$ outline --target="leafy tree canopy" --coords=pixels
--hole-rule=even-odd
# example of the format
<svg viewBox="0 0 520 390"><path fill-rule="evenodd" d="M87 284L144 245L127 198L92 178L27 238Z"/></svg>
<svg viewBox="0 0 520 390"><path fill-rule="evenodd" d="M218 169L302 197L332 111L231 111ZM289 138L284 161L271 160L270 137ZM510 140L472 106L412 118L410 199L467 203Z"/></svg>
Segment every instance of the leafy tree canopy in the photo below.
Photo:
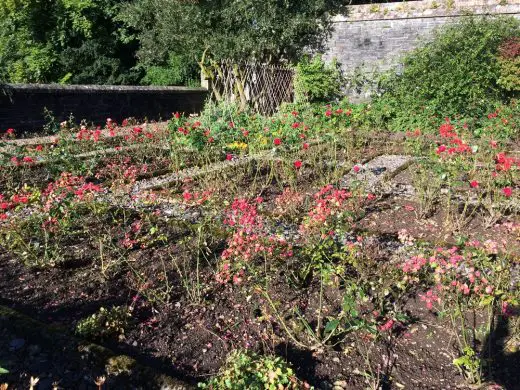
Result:
<svg viewBox="0 0 520 390"><path fill-rule="evenodd" d="M0 70L0 78L12 82L48 82L65 81L79 83L135 83L140 75L131 69L135 64L134 53L137 47L136 42L127 41L123 44L118 35L119 26L113 19L122 1L112 0L3 0L0 4L0 61L3 65Z"/></svg>
<svg viewBox="0 0 520 390"><path fill-rule="evenodd" d="M184 58L184 63L190 66L200 60L202 53L207 49L213 59L227 58L273 62L283 60L292 61L298 59L305 50L320 48L330 29L330 15L344 11L341 0L199 0L134 0L131 5L123 10L118 19L137 32L135 35L127 34L127 39L137 39L141 42L138 56L141 64L146 68L152 67L157 72L156 65L166 65L173 58Z"/></svg>
<svg viewBox="0 0 520 390"><path fill-rule="evenodd" d="M0 6L0 80L11 82L50 82L127 84L141 82L147 84L189 84L198 80L198 62L205 50L212 59L228 58L269 62L298 60L304 51L320 48L330 29L330 15L344 11L342 7L343 0L85 0L1 0Z"/></svg>

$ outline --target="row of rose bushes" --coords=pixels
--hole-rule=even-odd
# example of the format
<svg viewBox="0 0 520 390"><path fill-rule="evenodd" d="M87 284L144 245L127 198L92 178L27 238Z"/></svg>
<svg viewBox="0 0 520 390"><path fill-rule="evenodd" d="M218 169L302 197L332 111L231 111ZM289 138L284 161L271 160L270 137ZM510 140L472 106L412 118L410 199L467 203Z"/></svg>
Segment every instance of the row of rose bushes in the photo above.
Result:
<svg viewBox="0 0 520 390"><path fill-rule="evenodd" d="M234 104L209 105L201 115L187 119L179 114L174 115L169 124L173 144L190 147L200 151L209 149L240 154L246 152L270 149L276 146L301 146L311 141L328 140L348 129L352 129L356 132L370 132L374 131L372 115L374 108L369 104L352 104L345 100L335 104L323 105L313 104L287 105L276 115L268 118L245 111L240 112ZM458 117L452 118L452 122L463 127L474 137L491 137L497 140L507 141L518 137L520 110L515 100L509 104L500 106L482 118L470 118ZM414 132L419 131L424 134L435 134L437 128L442 122L442 118L432 118L431 123L424 123L422 128L402 129L402 132Z"/></svg>
<svg viewBox="0 0 520 390"><path fill-rule="evenodd" d="M240 111L235 104L208 104L201 116L187 117L175 112L169 123L170 139L173 153L179 153L178 147L186 147L201 151L208 151L221 156L266 150L276 147L284 149L289 147L304 148L313 142L329 140L340 135L347 129L353 129L351 134L373 132L367 126L371 121L370 117L372 109L370 104L354 105L345 100L336 104L325 105L288 105L272 117L265 117L245 111ZM42 160L55 160L95 150L114 148L118 150L130 145L157 145L158 141L166 142L167 135L162 128L151 125L133 125L127 120L120 126L108 118L105 127L90 128L85 125L76 128L72 122L64 122L60 133L55 136L52 143L17 147L0 142L0 162L3 167L11 165L18 166L30 165ZM475 138L492 138L498 141L514 140L518 135L518 124L519 110L517 102L513 101L508 105L500 107L479 120L477 125L474 119L452 118L451 122L464 129L466 133ZM439 119L433 118L432 124L413 129L402 129L403 133L433 134L433 122L439 123ZM4 141L15 137L15 129L8 129L0 136Z"/></svg>

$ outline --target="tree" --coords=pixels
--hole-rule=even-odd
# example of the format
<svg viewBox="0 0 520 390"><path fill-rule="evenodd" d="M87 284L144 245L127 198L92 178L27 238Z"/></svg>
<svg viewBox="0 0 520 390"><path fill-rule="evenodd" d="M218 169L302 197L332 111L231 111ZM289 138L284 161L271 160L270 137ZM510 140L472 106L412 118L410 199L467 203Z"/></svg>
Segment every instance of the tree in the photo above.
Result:
<svg viewBox="0 0 520 390"><path fill-rule="evenodd" d="M152 69L156 72L158 66L166 67L172 57L181 58L186 66L194 66L207 48L211 59L231 58L238 60L257 60L263 62L296 61L305 50L319 49L330 32L332 14L343 11L342 0L198 0L134 0L130 6L125 8L118 17L127 27L136 31L136 35L126 34L131 39L138 39L140 43L138 54L140 65L147 69Z"/></svg>
<svg viewBox="0 0 520 390"><path fill-rule="evenodd" d="M132 69L136 64L135 53L138 45L136 41L121 41L118 34L120 25L113 20L118 11L121 1L113 0L3 0L0 4L0 62L3 66L0 70L0 77L10 82L55 82L90 83L136 83L142 75Z"/></svg>

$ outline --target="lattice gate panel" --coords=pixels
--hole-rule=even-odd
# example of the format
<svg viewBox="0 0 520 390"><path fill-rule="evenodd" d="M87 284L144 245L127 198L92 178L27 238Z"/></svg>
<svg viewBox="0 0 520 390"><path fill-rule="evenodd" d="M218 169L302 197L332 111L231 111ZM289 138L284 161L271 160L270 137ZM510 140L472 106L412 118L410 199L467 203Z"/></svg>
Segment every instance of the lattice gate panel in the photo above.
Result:
<svg viewBox="0 0 520 390"><path fill-rule="evenodd" d="M283 102L292 102L294 98L294 87L293 83L294 71L288 67L258 64L252 63L235 63L231 61L224 61L211 67L208 87L209 87L212 99L218 101L223 100L239 102L243 108L247 105L255 111L264 115L270 115L276 112Z"/></svg>

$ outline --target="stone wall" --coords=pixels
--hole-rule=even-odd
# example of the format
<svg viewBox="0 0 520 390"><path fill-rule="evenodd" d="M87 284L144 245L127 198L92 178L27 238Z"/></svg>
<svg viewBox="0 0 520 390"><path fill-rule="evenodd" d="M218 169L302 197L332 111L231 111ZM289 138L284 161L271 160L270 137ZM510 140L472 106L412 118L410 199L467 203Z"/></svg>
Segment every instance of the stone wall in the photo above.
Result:
<svg viewBox="0 0 520 390"><path fill-rule="evenodd" d="M346 16L337 16L334 20L334 31L327 44L324 59L329 61L336 57L347 75L355 72L364 73L371 73L378 70L383 71L398 66L400 58L404 53L412 49L430 37L434 29L447 23L452 23L470 15L509 15L520 18L520 0L422 0L396 3L356 5L349 7L350 13Z"/></svg>
<svg viewBox="0 0 520 390"><path fill-rule="evenodd" d="M72 113L78 122L83 119L98 125L104 125L107 117L120 122L124 119L130 117L154 120L169 119L173 112L197 113L201 111L207 95L207 90L203 88L168 87L104 86L93 85L89 86L75 85L70 86L56 85L17 85L0 85L0 131L4 131L8 128L13 128L21 132L31 132L40 131L46 122L44 114L45 109L50 110L58 121L67 120Z"/></svg>

